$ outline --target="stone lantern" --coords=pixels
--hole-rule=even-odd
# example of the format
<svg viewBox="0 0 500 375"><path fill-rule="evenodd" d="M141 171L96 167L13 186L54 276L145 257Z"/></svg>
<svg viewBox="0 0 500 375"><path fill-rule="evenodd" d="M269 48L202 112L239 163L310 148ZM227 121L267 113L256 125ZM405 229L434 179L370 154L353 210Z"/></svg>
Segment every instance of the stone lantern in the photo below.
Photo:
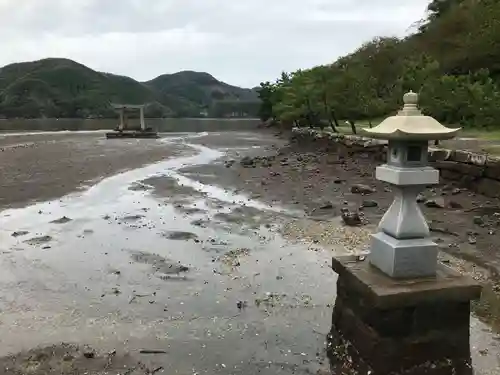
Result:
<svg viewBox="0 0 500 375"><path fill-rule="evenodd" d="M418 97L416 93L410 92L404 95L404 108L395 116L389 117L376 127L364 130L371 138L388 139L387 164L377 167L376 178L394 186L396 193L394 201L380 222L378 232L373 235L369 260L371 264L389 276L396 278L408 278L432 276L436 274L438 246L431 240L428 225L417 203L417 196L427 185L439 184L439 171L427 165L428 141L453 138L460 129L451 129L442 125L432 117L424 116L417 107Z"/></svg>
<svg viewBox="0 0 500 375"><path fill-rule="evenodd" d="M369 257L364 251L357 254L333 256L332 268L338 276L336 301L332 315L332 328L330 334L330 361L335 371L354 367L358 373L377 375L397 374L414 375L430 374L435 375L471 375L469 335L470 301L480 298L481 286L477 282L445 265L437 262L438 247L431 239L426 221L416 202L417 194L428 185L437 184L439 180L439 172L427 165L427 153L429 140L451 139L459 130L446 128L434 119L424 115L417 109L418 95L411 92L404 95L404 107L397 115L388 118L375 128L365 130L370 137L388 140L387 163L376 169L376 178L391 184L396 192L395 200L380 222L378 232L373 235Z"/></svg>

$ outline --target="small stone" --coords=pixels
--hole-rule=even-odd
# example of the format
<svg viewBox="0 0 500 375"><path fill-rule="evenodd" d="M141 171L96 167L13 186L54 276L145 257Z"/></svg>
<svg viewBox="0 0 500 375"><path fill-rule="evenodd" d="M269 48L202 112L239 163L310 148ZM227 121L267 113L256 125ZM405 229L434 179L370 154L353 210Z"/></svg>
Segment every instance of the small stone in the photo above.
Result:
<svg viewBox="0 0 500 375"><path fill-rule="evenodd" d="M224 162L226 168L228 168L232 167L235 162L235 160L227 160L226 162L225 160L225 164Z"/></svg>
<svg viewBox="0 0 500 375"><path fill-rule="evenodd" d="M334 184L341 184L345 181L339 178L335 178L333 181Z"/></svg>
<svg viewBox="0 0 500 375"><path fill-rule="evenodd" d="M333 209L334 207L332 203L330 202L326 202L320 206L319 209L324 210Z"/></svg>
<svg viewBox="0 0 500 375"><path fill-rule="evenodd" d="M364 200L362 203L362 207L367 208L369 208L378 207L378 202L374 200Z"/></svg>
<svg viewBox="0 0 500 375"><path fill-rule="evenodd" d="M425 204L425 206L432 208L445 208L446 206L445 202L443 198L434 198L436 199L431 199L426 201Z"/></svg>
<svg viewBox="0 0 500 375"><path fill-rule="evenodd" d="M481 349L483 350L479 350L479 353L483 356L487 355L488 353L488 349Z"/></svg>
<svg viewBox="0 0 500 375"><path fill-rule="evenodd" d="M44 235L46 236L41 236L32 238L28 240L27 240L23 242L33 246L45 244L46 243L52 241L52 237L48 235Z"/></svg>
<svg viewBox="0 0 500 375"><path fill-rule="evenodd" d="M375 192L377 191L373 188L367 185L361 184L354 184L356 185L352 185L350 191L354 194L358 194L367 195Z"/></svg>
<svg viewBox="0 0 500 375"><path fill-rule="evenodd" d="M425 196L423 194L419 194L417 197L417 203L423 203L427 200Z"/></svg>
<svg viewBox="0 0 500 375"><path fill-rule="evenodd" d="M253 167L255 164L255 159L248 156L244 156L240 161L240 164L244 167Z"/></svg>
<svg viewBox="0 0 500 375"><path fill-rule="evenodd" d="M198 219L191 222L191 224L195 226L204 227L204 220L202 219Z"/></svg>
<svg viewBox="0 0 500 375"><path fill-rule="evenodd" d="M85 348L83 354L84 357L88 359L92 359L95 358L95 354L96 354L94 350L90 348Z"/></svg>
<svg viewBox="0 0 500 375"><path fill-rule="evenodd" d="M477 241L476 237L472 236L469 236L468 239L469 244L471 244L472 245L477 243Z"/></svg>
<svg viewBox="0 0 500 375"><path fill-rule="evenodd" d="M166 238L170 240L194 240L198 238L199 237L195 234L191 232L177 231L167 231L162 234L163 237Z"/></svg>
<svg viewBox="0 0 500 375"><path fill-rule="evenodd" d="M64 224L69 222L73 220L65 216L61 217L61 218L51 221L51 223L58 224Z"/></svg>
<svg viewBox="0 0 500 375"><path fill-rule="evenodd" d="M480 216L474 216L473 221L474 224L477 225L481 226L484 225L484 221L482 217Z"/></svg>
<svg viewBox="0 0 500 375"><path fill-rule="evenodd" d="M27 231L16 231L11 234L12 237L16 237L23 236L29 234L29 232Z"/></svg>
<svg viewBox="0 0 500 375"><path fill-rule="evenodd" d="M459 209L463 208L462 204L461 204L458 202L452 200L448 202L450 203L448 204L450 208L455 209Z"/></svg>
<svg viewBox="0 0 500 375"><path fill-rule="evenodd" d="M358 212L353 212L346 208L342 208L341 213L341 217L344 223L345 224L349 226L358 226L362 224L362 221L360 216Z"/></svg>
<svg viewBox="0 0 500 375"><path fill-rule="evenodd" d="M461 193L461 189L458 188L454 188L451 193L453 195L457 195Z"/></svg>

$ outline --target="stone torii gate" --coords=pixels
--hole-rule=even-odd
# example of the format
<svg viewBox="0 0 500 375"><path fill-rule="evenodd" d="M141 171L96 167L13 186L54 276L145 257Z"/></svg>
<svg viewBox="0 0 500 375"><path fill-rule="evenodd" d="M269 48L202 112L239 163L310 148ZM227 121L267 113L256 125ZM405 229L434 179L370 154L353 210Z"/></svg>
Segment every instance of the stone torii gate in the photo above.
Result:
<svg viewBox="0 0 500 375"><path fill-rule="evenodd" d="M146 127L144 115L144 111L145 105L127 104L111 104L112 108L119 113L119 124L114 130L106 133L106 138L158 138L158 133L150 127ZM128 123L127 111L131 110L139 110L140 114L140 122L139 126L130 126Z"/></svg>
<svg viewBox="0 0 500 375"><path fill-rule="evenodd" d="M119 115L120 122L118 126L118 130L121 131L128 129L128 120L126 110L140 110L140 130L145 131L146 129L144 117L144 105L121 104L112 104L113 108L118 111Z"/></svg>

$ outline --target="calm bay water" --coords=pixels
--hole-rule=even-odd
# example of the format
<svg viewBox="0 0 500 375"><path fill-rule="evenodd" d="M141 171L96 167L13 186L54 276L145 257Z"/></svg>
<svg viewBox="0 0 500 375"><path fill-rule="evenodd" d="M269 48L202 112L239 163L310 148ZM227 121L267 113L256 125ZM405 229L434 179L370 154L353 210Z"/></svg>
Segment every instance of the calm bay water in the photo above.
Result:
<svg viewBox="0 0 500 375"><path fill-rule="evenodd" d="M0 120L0 131L4 132L13 131L48 131L69 130L74 131L111 129L115 128L118 123L118 119L11 119L7 120ZM173 118L166 119L146 119L146 125L150 126L160 132L190 132L213 131L238 130L250 130L255 129L259 122L259 119L219 119L185 118L181 119ZM131 119L131 125L139 121L135 119Z"/></svg>

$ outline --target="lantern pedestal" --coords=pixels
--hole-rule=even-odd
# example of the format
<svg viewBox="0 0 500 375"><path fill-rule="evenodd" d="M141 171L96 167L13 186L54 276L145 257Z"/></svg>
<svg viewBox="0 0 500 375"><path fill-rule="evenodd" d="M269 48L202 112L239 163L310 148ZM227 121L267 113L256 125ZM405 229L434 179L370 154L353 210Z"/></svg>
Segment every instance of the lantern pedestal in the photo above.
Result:
<svg viewBox="0 0 500 375"><path fill-rule="evenodd" d="M439 183L439 171L430 167L423 166L417 167L408 167L400 161L398 165L383 165L376 168L376 179L392 184L396 190L395 199L383 217L379 225L379 232L372 235L371 252L368 258L372 264L390 277L399 278L428 277L436 274L438 247L430 238L430 232L426 221L417 203L417 195L428 185ZM397 149L395 145L390 143L389 150ZM420 149L427 151L427 147L420 147L417 155L421 154ZM401 144L397 143L398 151L404 148Z"/></svg>
<svg viewBox="0 0 500 375"><path fill-rule="evenodd" d="M459 274L447 267L439 265L435 277L397 280L382 273L363 258L355 256L333 258L332 268L339 276L337 283L337 298L333 312L332 323L330 354L334 373L345 374L353 373L379 375L397 374L402 375L471 375L469 337L470 301L480 297L481 287L470 279Z"/></svg>
<svg viewBox="0 0 500 375"><path fill-rule="evenodd" d="M437 244L427 238L399 240L384 233L380 232L372 235L371 252L369 257L371 264L389 276L395 278L407 278L435 276L437 268L437 257L438 253Z"/></svg>

